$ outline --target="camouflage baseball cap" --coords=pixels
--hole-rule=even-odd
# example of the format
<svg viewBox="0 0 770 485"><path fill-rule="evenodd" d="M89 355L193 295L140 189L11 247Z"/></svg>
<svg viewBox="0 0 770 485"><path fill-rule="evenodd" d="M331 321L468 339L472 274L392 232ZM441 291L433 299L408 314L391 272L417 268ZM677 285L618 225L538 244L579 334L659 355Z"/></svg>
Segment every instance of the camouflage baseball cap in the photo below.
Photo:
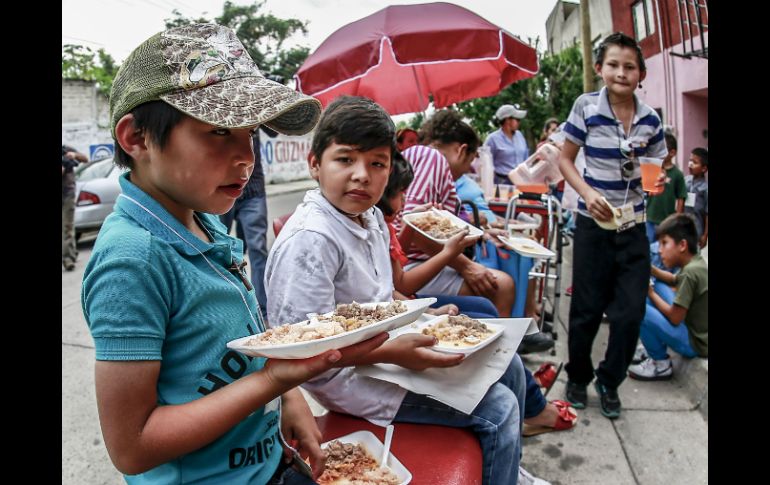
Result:
<svg viewBox="0 0 770 485"><path fill-rule="evenodd" d="M275 131L288 135L301 135L313 130L319 118L322 106L320 101L265 78L233 31L226 27L214 24L195 24L162 31L145 41L131 53L120 68L114 80L110 97L111 133L115 136L115 126L119 120L137 106L150 101L162 100L195 119L223 128L241 128L264 124Z"/></svg>

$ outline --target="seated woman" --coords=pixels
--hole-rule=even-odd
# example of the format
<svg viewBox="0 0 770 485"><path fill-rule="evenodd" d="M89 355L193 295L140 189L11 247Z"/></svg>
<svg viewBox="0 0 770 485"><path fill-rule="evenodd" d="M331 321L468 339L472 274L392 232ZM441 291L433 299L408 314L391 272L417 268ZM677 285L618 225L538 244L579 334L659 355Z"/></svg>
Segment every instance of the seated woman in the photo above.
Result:
<svg viewBox="0 0 770 485"><path fill-rule="evenodd" d="M405 272L402 265L406 259L392 222L403 207L406 190L412 182L414 176L411 165L397 152L393 159L391 174L382 197L376 205L382 211L390 233L390 253L393 272L393 281L395 290L405 295L410 295L437 274L451 259L459 254L463 248L475 243L477 238L469 237L466 230L450 238L442 250L421 265ZM546 432L570 429L577 423L577 416L573 408L567 403L558 400L547 402L539 387L550 389L558 374L553 368L553 364L544 364L534 377L528 369L524 368L526 379L526 389L523 436L531 436ZM456 304L460 312L475 318L499 318L497 310L487 298L476 296L460 296L448 297L441 295L427 295L419 294L418 297L434 296L438 299L436 306L448 303ZM407 233L407 239L413 232L410 226L405 226L403 232Z"/></svg>
<svg viewBox="0 0 770 485"><path fill-rule="evenodd" d="M404 151L403 156L411 165L414 172L414 180L407 190L404 208L407 213L417 207L432 203L453 212L458 204L454 181L467 171L476 156L480 141L475 131L454 112L449 110L443 110L436 113L422 128L423 140L430 146L416 145ZM485 296L493 302L500 316L510 317L514 299L514 282L510 276L498 270L489 269L461 254L452 259L437 275L421 288L421 293L454 295L468 295ZM399 237L409 259L405 269L410 270L424 264L433 255L443 250L443 246L418 234L405 244L403 232ZM488 229L488 235L497 239Z"/></svg>

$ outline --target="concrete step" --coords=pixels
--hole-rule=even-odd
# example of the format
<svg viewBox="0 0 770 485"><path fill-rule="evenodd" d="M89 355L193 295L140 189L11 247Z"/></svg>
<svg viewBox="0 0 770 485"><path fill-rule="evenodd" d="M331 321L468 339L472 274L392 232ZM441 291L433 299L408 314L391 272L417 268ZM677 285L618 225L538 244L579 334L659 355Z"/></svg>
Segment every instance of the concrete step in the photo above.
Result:
<svg viewBox="0 0 770 485"><path fill-rule="evenodd" d="M674 372L673 380L680 383L691 400L695 408L699 411L706 421L708 421L708 358L702 358L698 357L691 359L686 358L675 352L670 351Z"/></svg>

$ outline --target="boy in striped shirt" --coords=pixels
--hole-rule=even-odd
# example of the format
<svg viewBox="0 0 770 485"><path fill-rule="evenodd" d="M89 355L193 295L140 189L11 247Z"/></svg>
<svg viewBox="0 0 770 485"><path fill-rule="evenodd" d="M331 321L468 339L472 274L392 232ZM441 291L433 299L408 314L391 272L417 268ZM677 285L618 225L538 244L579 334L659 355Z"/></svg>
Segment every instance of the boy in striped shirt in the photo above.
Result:
<svg viewBox="0 0 770 485"><path fill-rule="evenodd" d="M595 69L606 85L598 92L582 94L575 102L564 129L566 137L560 160L560 168L566 180L579 194L574 254L573 293L570 310L568 380L566 398L575 408L585 408L587 399L587 386L596 374L596 388L600 397L602 414L612 420L620 415L621 404L617 392L633 356L645 308L645 300L650 274L649 244L645 235L643 194L638 156L663 158L667 154L661 122L655 111L636 97L634 91L647 74L641 50L635 40L621 33L614 33L607 37L598 48ZM604 312L610 320L609 343L603 360L595 371L591 359L591 349ZM614 215L607 203L622 210L617 229L607 230L596 224L611 222ZM582 174L575 169L574 161L580 146L584 149L586 167ZM664 185L660 178L657 186Z"/></svg>

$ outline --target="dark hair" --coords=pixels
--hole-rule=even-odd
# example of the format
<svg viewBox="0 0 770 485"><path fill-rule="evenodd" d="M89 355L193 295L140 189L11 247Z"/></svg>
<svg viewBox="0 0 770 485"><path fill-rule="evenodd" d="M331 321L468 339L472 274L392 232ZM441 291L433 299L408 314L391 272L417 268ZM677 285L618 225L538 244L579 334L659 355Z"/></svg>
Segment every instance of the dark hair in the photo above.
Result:
<svg viewBox="0 0 770 485"><path fill-rule="evenodd" d="M401 128L403 129L399 129L396 133L396 139L397 143L402 143L406 134L409 132L413 132L416 135L418 135L417 131L411 128Z"/></svg>
<svg viewBox="0 0 770 485"><path fill-rule="evenodd" d="M478 136L472 127L461 119L460 115L454 111L446 109L437 112L423 125L422 130L425 139L428 143L437 142L444 144L456 142L468 145L468 152L473 153L477 152L480 145L480 141Z"/></svg>
<svg viewBox="0 0 770 485"><path fill-rule="evenodd" d="M548 130L549 125L554 124L558 125L560 124L558 119L556 118L548 118L545 122L543 128L543 130L541 134L540 141L544 141L547 140L548 136L547 132Z"/></svg>
<svg viewBox="0 0 770 485"><path fill-rule="evenodd" d="M134 125L135 129L143 131L149 136L150 140L162 150L167 142L172 129L181 121L185 115L180 111L172 106L162 101L152 101L139 105L130 111L134 118ZM115 150L114 163L119 167L123 167L132 169L134 160L122 148L115 139Z"/></svg>
<svg viewBox="0 0 770 485"><path fill-rule="evenodd" d="M378 104L367 98L355 96L340 96L328 105L322 115L312 140L311 151L320 161L323 151L333 143L351 145L361 152L384 146L391 148L391 158L396 151L395 126L388 113Z"/></svg>
<svg viewBox="0 0 770 485"><path fill-rule="evenodd" d="M400 192L406 190L412 182L414 178L414 173L411 165L397 150L394 154L392 162L392 169L385 189L383 195L376 205L382 211L385 216L392 216L395 212L391 206L389 201Z"/></svg>
<svg viewBox="0 0 770 485"><path fill-rule="evenodd" d="M691 153L693 155L694 155L698 156L701 160L702 165L707 168L708 168L708 151L706 148L698 147L694 149L693 149Z"/></svg>
<svg viewBox="0 0 770 485"><path fill-rule="evenodd" d="M678 148L678 144L677 139L673 133L665 133L664 137L665 139L666 146L668 150L677 150Z"/></svg>
<svg viewBox="0 0 770 485"><path fill-rule="evenodd" d="M664 236L669 236L677 243L683 240L687 241L688 251L692 254L696 254L698 246L697 244L698 240L697 231L694 218L690 213L674 213L664 219L656 228L656 235L658 239Z"/></svg>
<svg viewBox="0 0 770 485"><path fill-rule="evenodd" d="M646 71L646 67L643 54L636 40L628 36L621 32L616 32L607 36L596 49L596 64L602 65L603 63L606 52L610 46L615 45L615 46L633 48L636 52L640 71Z"/></svg>

